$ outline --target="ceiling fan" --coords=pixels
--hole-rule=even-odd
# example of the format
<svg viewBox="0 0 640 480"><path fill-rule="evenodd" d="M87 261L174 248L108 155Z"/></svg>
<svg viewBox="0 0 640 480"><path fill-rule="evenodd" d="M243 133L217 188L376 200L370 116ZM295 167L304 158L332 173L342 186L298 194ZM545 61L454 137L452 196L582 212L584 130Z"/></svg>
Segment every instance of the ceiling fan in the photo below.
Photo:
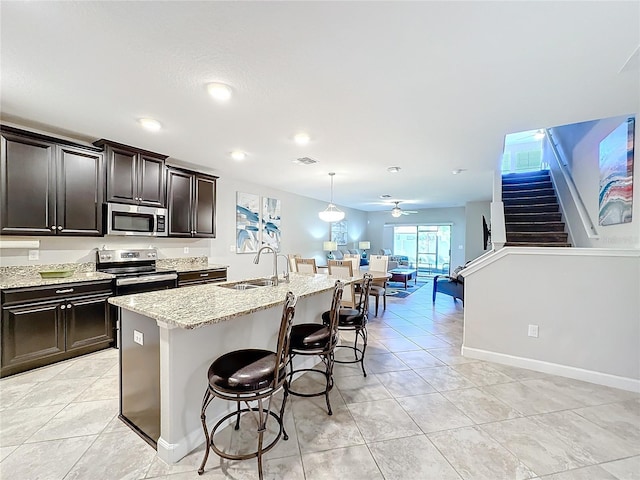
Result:
<svg viewBox="0 0 640 480"><path fill-rule="evenodd" d="M392 216L397 218L403 215L415 214L419 212L415 211L407 210L402 210L399 206L400 201L396 201L392 203L396 204L395 205L393 209L391 211Z"/></svg>

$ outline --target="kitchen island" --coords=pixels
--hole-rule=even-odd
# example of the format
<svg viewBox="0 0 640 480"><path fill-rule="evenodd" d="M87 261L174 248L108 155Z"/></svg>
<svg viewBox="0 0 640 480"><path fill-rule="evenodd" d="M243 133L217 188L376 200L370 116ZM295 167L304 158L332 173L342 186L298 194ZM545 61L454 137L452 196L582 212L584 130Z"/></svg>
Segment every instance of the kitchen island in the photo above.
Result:
<svg viewBox="0 0 640 480"><path fill-rule="evenodd" d="M234 289L233 284L241 282L208 284L111 298L109 302L119 307L120 331L121 419L157 448L158 456L167 463L174 463L204 442L200 417L201 401L207 385L207 370L212 361L223 353L244 348L274 349L286 292L292 291L297 297L294 323L321 322L321 314L330 308L332 291L336 278L322 274L311 275L291 273L289 283L241 290ZM236 407L233 403L215 400L210 406L207 417L213 422Z"/></svg>

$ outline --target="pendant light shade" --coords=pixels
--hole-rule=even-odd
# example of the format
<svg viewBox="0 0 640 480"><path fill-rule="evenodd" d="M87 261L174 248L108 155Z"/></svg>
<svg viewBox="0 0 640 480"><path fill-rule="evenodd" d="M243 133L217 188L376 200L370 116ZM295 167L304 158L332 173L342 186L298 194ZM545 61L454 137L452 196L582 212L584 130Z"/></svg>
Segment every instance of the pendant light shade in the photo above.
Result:
<svg viewBox="0 0 640 480"><path fill-rule="evenodd" d="M331 193L330 202L325 210L318 213L320 219L326 222L336 222L341 220L345 218L345 213L338 209L333 203L333 176L336 174L332 171L329 175L331 179Z"/></svg>

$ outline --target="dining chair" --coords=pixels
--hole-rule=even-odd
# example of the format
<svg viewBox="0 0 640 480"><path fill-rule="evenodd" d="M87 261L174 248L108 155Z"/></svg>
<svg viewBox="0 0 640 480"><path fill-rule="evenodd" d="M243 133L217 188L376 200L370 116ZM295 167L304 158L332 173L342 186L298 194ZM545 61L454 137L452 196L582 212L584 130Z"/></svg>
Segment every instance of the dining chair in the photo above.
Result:
<svg viewBox="0 0 640 480"><path fill-rule="evenodd" d="M361 258L360 255L354 254L347 254L345 255L344 256L344 260L349 260L352 262L353 272L355 276L359 275L360 266L360 262Z"/></svg>
<svg viewBox="0 0 640 480"><path fill-rule="evenodd" d="M289 263L290 272L297 272L295 259L297 258L301 258L301 254L288 254L287 256Z"/></svg>
<svg viewBox="0 0 640 480"><path fill-rule="evenodd" d="M317 274L317 269L316 262L314 258L299 258L295 257L296 268L297 273Z"/></svg>
<svg viewBox="0 0 640 480"><path fill-rule="evenodd" d="M352 266L352 262L347 260L328 260L328 272L330 276L334 276L343 279L349 279L354 276ZM354 287L355 287L355 283L349 283L344 285L341 304L345 307L356 308L355 298L356 298Z"/></svg>
<svg viewBox="0 0 640 480"><path fill-rule="evenodd" d="M371 285L370 294L375 297L375 316L378 317L379 303L380 296L383 300L383 311L386 311L386 295L387 279L377 280ZM375 255L370 258L369 269L370 271L383 272L388 272L389 257L385 255Z"/></svg>

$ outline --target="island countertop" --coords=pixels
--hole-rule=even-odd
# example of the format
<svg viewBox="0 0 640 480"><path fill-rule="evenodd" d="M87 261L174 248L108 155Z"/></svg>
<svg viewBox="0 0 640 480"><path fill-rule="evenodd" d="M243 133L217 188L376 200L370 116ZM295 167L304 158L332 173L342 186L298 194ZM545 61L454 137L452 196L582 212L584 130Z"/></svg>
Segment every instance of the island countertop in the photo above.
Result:
<svg viewBox="0 0 640 480"><path fill-rule="evenodd" d="M221 286L241 282L229 282L209 284L114 297L109 299L109 303L159 321L185 329L193 329L221 322L273 307L284 302L286 292L291 291L299 298L331 290L338 278L324 274L306 274L290 273L290 283L281 282L278 286L267 286L246 290L237 290ZM359 279L358 276L350 279L341 279L349 283Z"/></svg>

